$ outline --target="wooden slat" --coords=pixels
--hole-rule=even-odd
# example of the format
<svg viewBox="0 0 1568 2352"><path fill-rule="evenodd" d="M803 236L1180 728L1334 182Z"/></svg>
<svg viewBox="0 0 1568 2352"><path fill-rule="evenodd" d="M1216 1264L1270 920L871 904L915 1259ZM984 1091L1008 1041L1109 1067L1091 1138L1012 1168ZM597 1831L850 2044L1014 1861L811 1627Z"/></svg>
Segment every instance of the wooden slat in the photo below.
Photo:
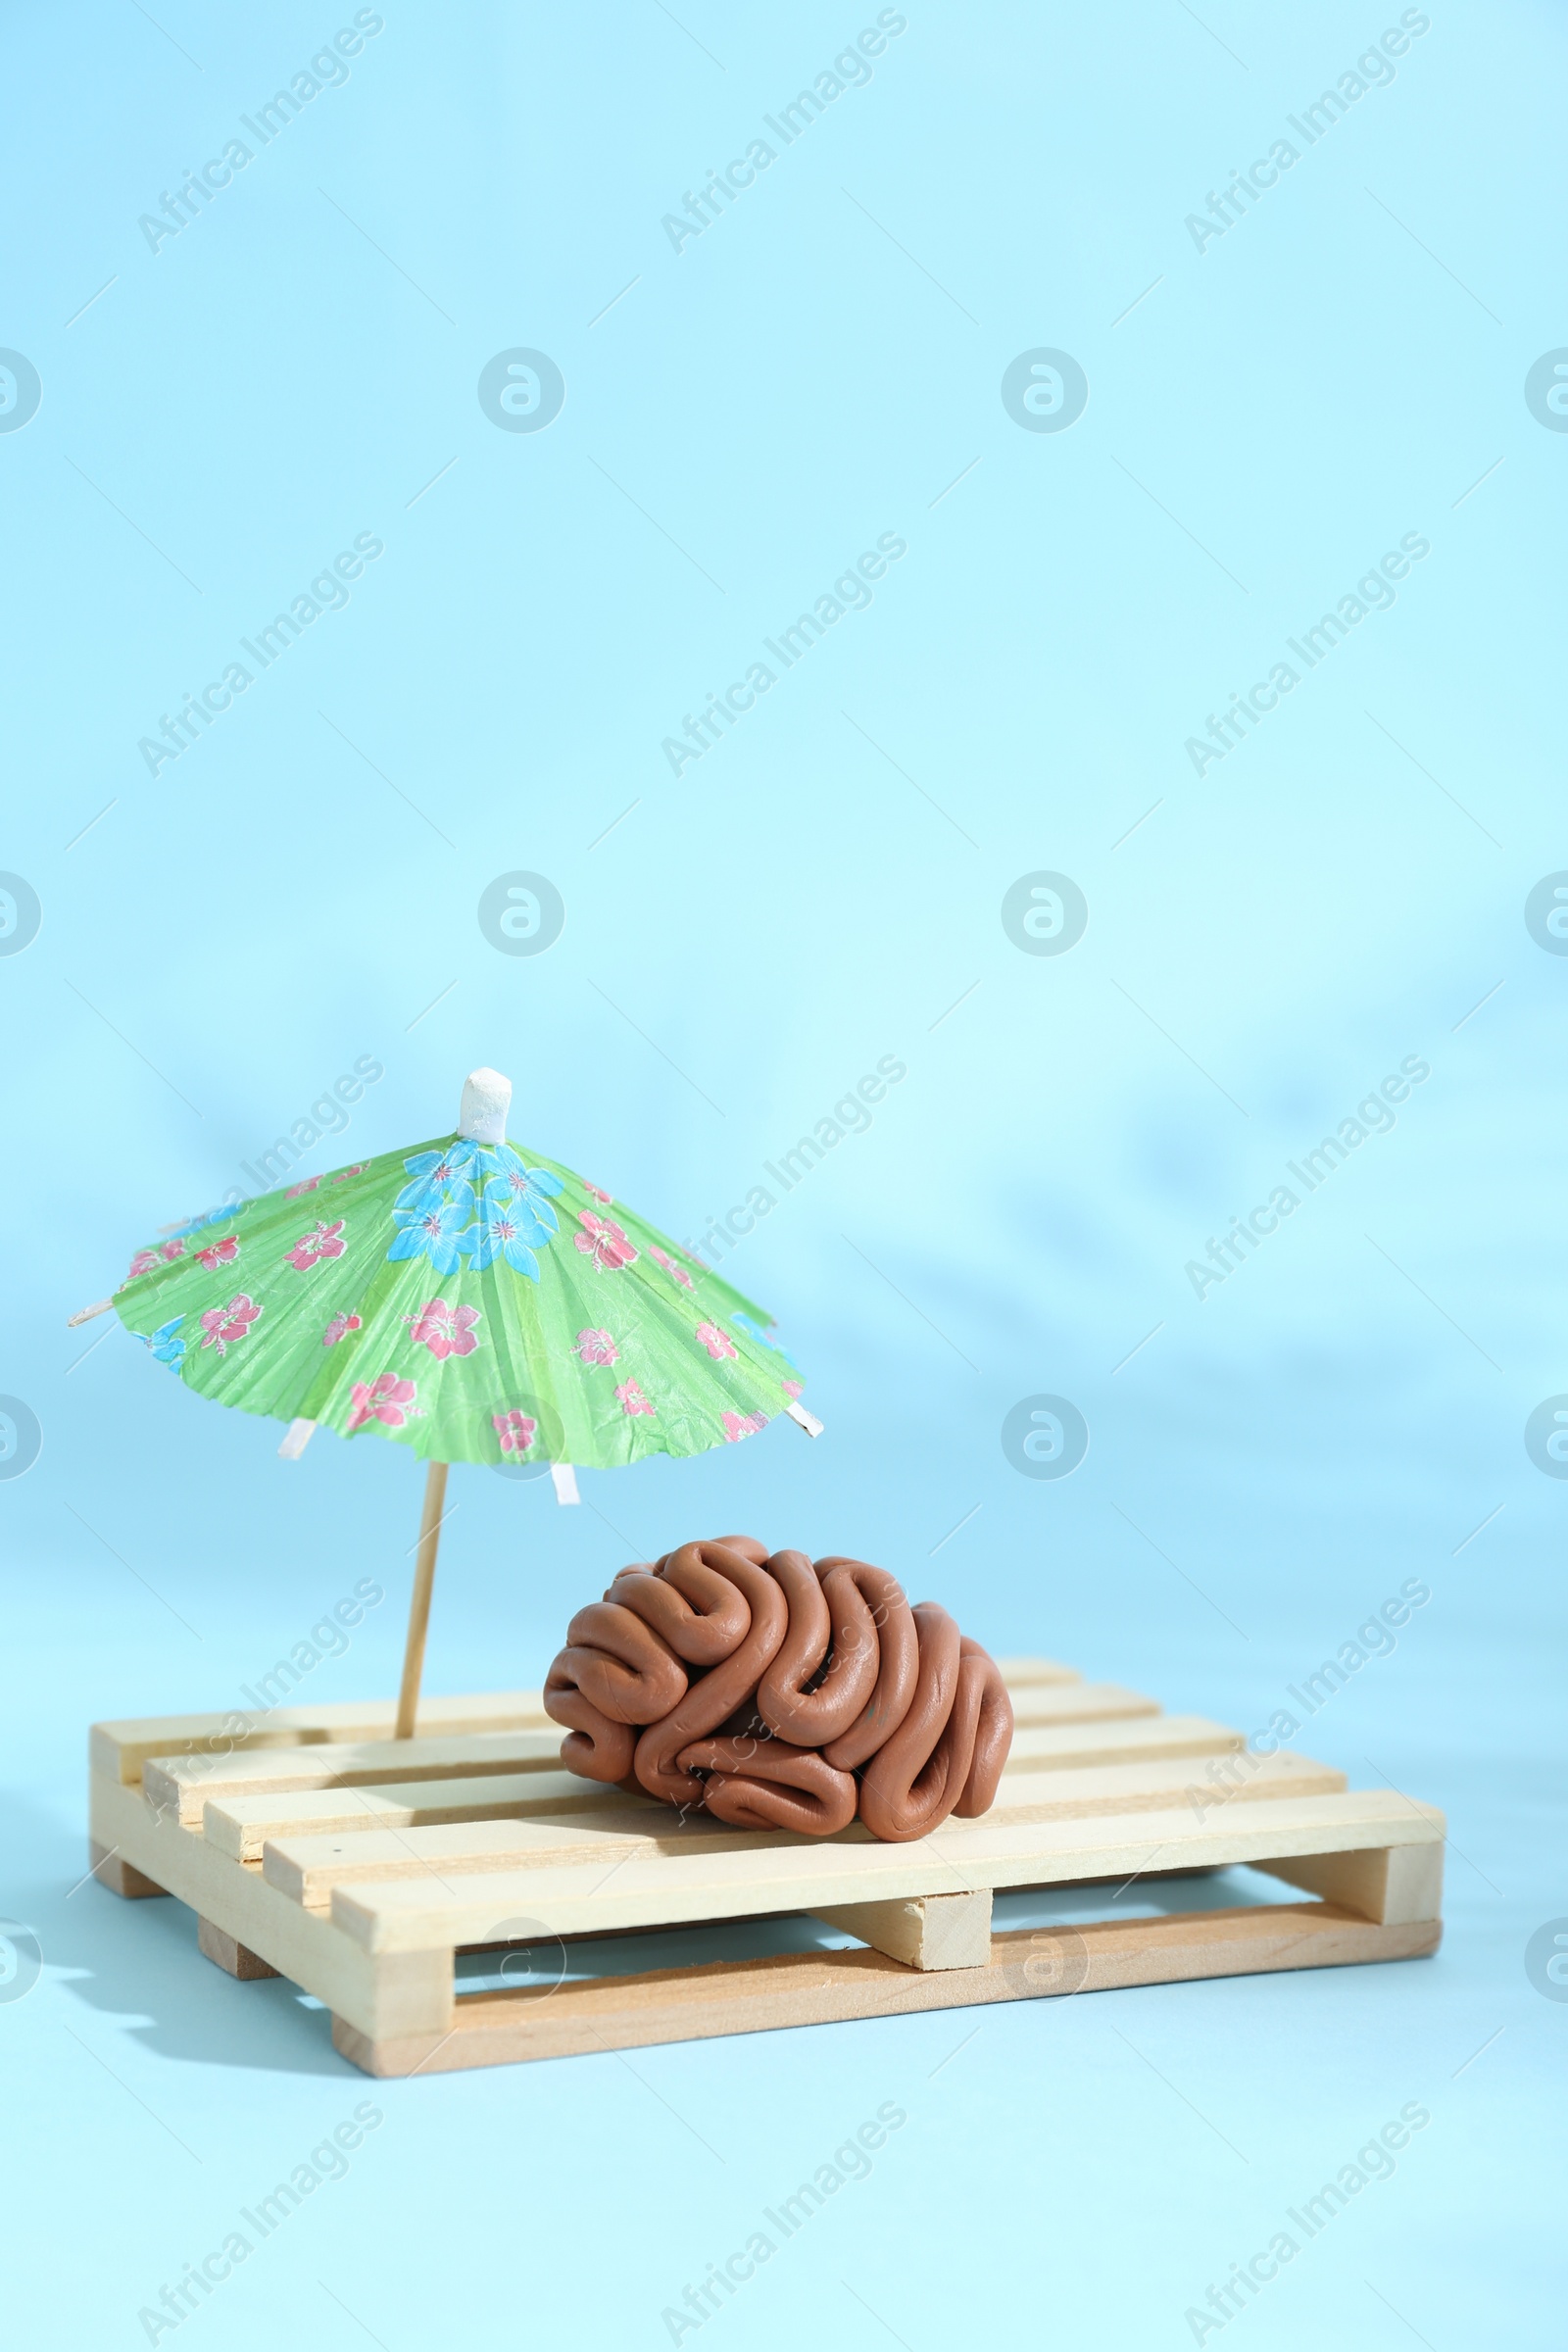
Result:
<svg viewBox="0 0 1568 2352"><path fill-rule="evenodd" d="M603 1861L473 1874L447 1890L421 1880L333 1890L331 1920L372 1951L409 1951L482 1942L508 1918L527 1917L562 1935L796 1911L971 1888L1050 1885L1146 1872L1211 1868L1304 1853L1326 1853L1433 1841L1443 1836L1443 1814L1388 1791L1230 1803L1199 1826L1187 1808L1023 1825L950 1822L934 1837L906 1844L825 1840L807 1851L781 1840L759 1852L627 1859L608 1875Z"/></svg>
<svg viewBox="0 0 1568 2352"><path fill-rule="evenodd" d="M553 1725L548 1730L408 1741L349 1742L244 1753L213 1762L203 1756L147 1758L142 1767L142 1786L151 1804L176 1810L182 1825L198 1825L206 1802L251 1792L459 1777L466 1774L558 1768L561 1734ZM1159 1715L1156 1702L1117 1686L1077 1684L1044 1688L1030 1694L1031 1720L1024 1732L1054 1725Z"/></svg>
<svg viewBox="0 0 1568 2352"><path fill-rule="evenodd" d="M1213 1757L1238 1751L1245 1743L1244 1735L1202 1717L1171 1717L1156 1713L1131 1716L1109 1716L1056 1724L1020 1724L1015 1730L1004 1776L1055 1768L1070 1769L1093 1763L1133 1762L1147 1756Z"/></svg>
<svg viewBox="0 0 1568 2352"><path fill-rule="evenodd" d="M243 1706L230 1711L106 1721L90 1727L89 1767L134 1787L148 1759L204 1754L220 1761L235 1753L325 1743L364 1743L392 1739L396 1712L394 1698L270 1707ZM419 1740L549 1727L538 1690L421 1697L416 1733ZM999 1661L1011 1690L1026 1695L1039 1686L1079 1682L1078 1670L1048 1659L1021 1657ZM236 1733L238 1722L252 1726Z"/></svg>
<svg viewBox="0 0 1568 2352"><path fill-rule="evenodd" d="M543 1771L441 1780L423 1788L418 1783L371 1784L345 1789L268 1790L208 1801L203 1817L207 1838L234 1858L257 1862L267 1839L376 1829L410 1828L471 1820L593 1814L627 1808L627 1793L564 1773ZM1004 1793L1017 1774L1113 1764L1159 1756L1199 1759L1238 1751L1244 1736L1202 1717L1152 1716L1025 1728L1017 1732L1003 1784Z"/></svg>
<svg viewBox="0 0 1568 2352"><path fill-rule="evenodd" d="M559 1770L560 1730L552 1725L546 1730L447 1739L320 1745L246 1753L210 1765L201 1757L149 1758L142 1768L142 1791L151 1809L171 1812L185 1826L198 1827L207 1801L254 1791L327 1788L399 1781L428 1781L531 1770Z"/></svg>
<svg viewBox="0 0 1568 2352"><path fill-rule="evenodd" d="M238 1861L257 1862L268 1839L304 1836L337 1835L486 1819L512 1819L624 1810L631 1800L617 1788L607 1788L564 1771L539 1770L515 1775L501 1774L419 1783L399 1783L241 1795L207 1802L202 1823L207 1840Z"/></svg>
<svg viewBox="0 0 1568 2352"><path fill-rule="evenodd" d="M874 1843L859 1821L830 1839L782 1838L777 1832L745 1832L699 1815L682 1820L671 1808L644 1805L623 1809L584 1815L573 1821L488 1819L460 1824L268 1839L262 1861L266 1880L310 1906L325 1907L336 1885L446 1879L466 1872L598 1862L608 1868L635 1855L664 1859L674 1873L688 1855L770 1856L782 1845L792 1848L804 1873L824 1848ZM1054 1771L1004 1780L985 1824L1033 1824L1153 1811L1188 1804L1192 1784L1191 1760L1156 1759L1078 1771ZM1286 1753L1268 1760L1236 1793L1236 1801L1265 1801L1338 1791L1346 1786L1343 1772Z"/></svg>
<svg viewBox="0 0 1568 2352"><path fill-rule="evenodd" d="M1155 1716L1162 1712L1157 1701L1118 1685L1076 1682L1028 1690L1014 1696L1015 1722L1020 1726L1033 1727Z"/></svg>
<svg viewBox="0 0 1568 2352"><path fill-rule="evenodd" d="M237 1705L230 1713L205 1713L101 1722L90 1727L89 1768L133 1787L140 1781L143 1765L149 1758L206 1754L221 1764L233 1754L298 1746L391 1740L397 1706L391 1698L263 1709ZM548 1727L539 1690L421 1698L416 1735L422 1740ZM234 1731L241 1721L254 1727L247 1732Z"/></svg>
<svg viewBox="0 0 1568 2352"><path fill-rule="evenodd" d="M870 1950L810 1952L565 1984L542 2000L521 1989L460 1998L445 2034L371 2036L334 2018L333 2040L343 2056L374 2075L392 2077L834 2022L1163 1983L1421 1957L1438 1947L1440 1923L1379 1927L1334 1905L1307 1903L1100 1923L1077 1929L1071 1968L1063 1973L1061 1939L1026 1931L993 1937L990 1964L926 1974Z"/></svg>
<svg viewBox="0 0 1568 2352"><path fill-rule="evenodd" d="M1025 1687L1010 1692L1015 1725L1020 1730L1054 1724L1136 1717L1160 1713L1158 1702L1115 1685L1092 1685L1077 1681Z"/></svg>

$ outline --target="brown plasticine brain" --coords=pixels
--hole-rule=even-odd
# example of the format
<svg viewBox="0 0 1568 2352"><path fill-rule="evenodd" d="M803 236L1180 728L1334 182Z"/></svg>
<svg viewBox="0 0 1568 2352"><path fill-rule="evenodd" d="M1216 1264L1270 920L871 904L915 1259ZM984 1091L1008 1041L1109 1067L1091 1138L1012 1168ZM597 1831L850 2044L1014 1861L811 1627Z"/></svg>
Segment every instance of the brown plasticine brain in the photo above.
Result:
<svg viewBox="0 0 1568 2352"><path fill-rule="evenodd" d="M860 1561L785 1549L772 1554L752 1538L686 1543L655 1564L621 1570L603 1599L576 1612L547 1680L543 1703L554 1720L567 1727L562 1762L584 1778L630 1787L742 1827L828 1837L859 1817L878 1839L905 1840L927 1835L953 1813L973 1818L991 1806L1012 1739L1012 1709L997 1663L936 1603L910 1604L891 1573Z"/></svg>

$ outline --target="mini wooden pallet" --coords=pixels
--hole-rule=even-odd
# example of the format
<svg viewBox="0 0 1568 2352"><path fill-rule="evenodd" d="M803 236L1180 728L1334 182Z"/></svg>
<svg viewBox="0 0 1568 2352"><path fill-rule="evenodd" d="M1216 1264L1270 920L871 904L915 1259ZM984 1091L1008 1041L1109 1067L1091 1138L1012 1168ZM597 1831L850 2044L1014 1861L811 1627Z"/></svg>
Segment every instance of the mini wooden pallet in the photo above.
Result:
<svg viewBox="0 0 1568 2352"><path fill-rule="evenodd" d="M1003 1660L1018 1729L993 1810L907 1844L877 1843L858 1823L830 1840L743 1832L565 1774L538 1692L425 1700L415 1740L395 1741L390 1701L274 1710L243 1739L227 1738L220 1715L97 1724L90 1740L91 1864L101 1883L126 1897L172 1892L198 1913L200 1949L237 1978L284 1975L331 2010L335 2046L368 2073L390 2076L1088 1989L1414 1957L1439 1944L1444 1821L1440 1811L1394 1792L1348 1792L1344 1773L1292 1754L1250 1756L1241 1734L1041 1659ZM454 1955L552 1937L569 1938L806 1912L860 1939L860 1945L564 1983L546 1998L532 1985L458 1997ZM1322 1899L992 1935L992 1893L1218 1870L1251 1865Z"/></svg>

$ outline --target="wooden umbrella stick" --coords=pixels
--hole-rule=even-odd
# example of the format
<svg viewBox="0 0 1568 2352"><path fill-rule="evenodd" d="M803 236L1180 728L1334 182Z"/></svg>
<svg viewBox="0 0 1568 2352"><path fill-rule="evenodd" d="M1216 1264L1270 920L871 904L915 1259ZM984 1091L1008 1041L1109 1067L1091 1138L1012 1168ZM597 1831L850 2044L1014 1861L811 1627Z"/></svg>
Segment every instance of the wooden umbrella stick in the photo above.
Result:
<svg viewBox="0 0 1568 2352"><path fill-rule="evenodd" d="M427 1478L417 1550L395 1736L399 1740L414 1738L440 1530L442 1524L448 1463L432 1460L427 1464Z"/></svg>

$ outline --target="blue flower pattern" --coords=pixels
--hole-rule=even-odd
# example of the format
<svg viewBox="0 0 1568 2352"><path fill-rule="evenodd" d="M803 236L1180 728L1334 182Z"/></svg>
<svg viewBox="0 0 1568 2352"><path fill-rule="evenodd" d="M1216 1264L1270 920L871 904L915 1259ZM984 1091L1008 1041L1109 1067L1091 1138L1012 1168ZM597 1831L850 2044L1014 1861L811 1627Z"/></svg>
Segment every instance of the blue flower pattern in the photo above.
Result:
<svg viewBox="0 0 1568 2352"><path fill-rule="evenodd" d="M181 1367L186 1343L182 1337L177 1336L178 1326L184 1319L183 1313L169 1320L150 1335L137 1335L150 1349L155 1359L178 1371Z"/></svg>
<svg viewBox="0 0 1568 2352"><path fill-rule="evenodd" d="M398 1230L388 1253L389 1260L426 1256L437 1273L458 1273L466 1257L479 1273L502 1257L514 1271L536 1282L541 1278L535 1249L547 1245L560 1228L550 1201L563 1189L561 1180L545 1169L528 1169L513 1147L459 1139L441 1150L413 1154L404 1165L415 1180L399 1194L392 1216Z"/></svg>
<svg viewBox="0 0 1568 2352"><path fill-rule="evenodd" d="M729 1318L748 1338L779 1354L794 1372L800 1370L794 1358L776 1338L748 1313L736 1311Z"/></svg>

